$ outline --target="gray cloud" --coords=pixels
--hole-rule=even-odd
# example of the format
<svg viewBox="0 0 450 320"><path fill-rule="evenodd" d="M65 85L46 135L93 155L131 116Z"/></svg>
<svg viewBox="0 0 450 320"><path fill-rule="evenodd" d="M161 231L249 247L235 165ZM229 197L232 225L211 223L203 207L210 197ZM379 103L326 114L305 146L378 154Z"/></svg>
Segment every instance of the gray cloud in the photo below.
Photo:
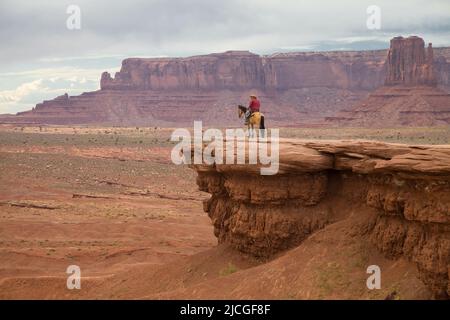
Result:
<svg viewBox="0 0 450 320"><path fill-rule="evenodd" d="M141 55L188 55L194 53L203 53L225 49L247 49L257 52L275 51L283 47L307 45L311 42L336 42L336 37L372 37L377 34L384 39L399 33L424 33L436 36L436 40L442 45L449 44L443 40L450 33L450 4L447 0L437 1L406 0L402 1L277 1L245 1L229 0L225 1L197 0L149 1L138 0L115 2L102 0L92 1L32 1L2 0L0 7L0 39L2 46L0 53L1 63L37 60L41 58L102 54ZM367 29L365 25L367 6L374 3L382 9L382 30L375 32ZM66 30L65 22L67 18L66 9L69 4L79 4L82 14L82 29L78 31Z"/></svg>

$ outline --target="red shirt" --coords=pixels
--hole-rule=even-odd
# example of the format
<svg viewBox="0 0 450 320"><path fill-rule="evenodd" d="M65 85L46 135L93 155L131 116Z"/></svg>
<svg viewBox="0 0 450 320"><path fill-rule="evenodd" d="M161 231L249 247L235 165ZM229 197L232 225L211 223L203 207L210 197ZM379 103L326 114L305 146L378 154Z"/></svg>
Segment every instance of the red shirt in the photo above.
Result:
<svg viewBox="0 0 450 320"><path fill-rule="evenodd" d="M258 99L254 99L256 100L251 100L249 105L249 109L253 112L259 112L260 108L260 103Z"/></svg>

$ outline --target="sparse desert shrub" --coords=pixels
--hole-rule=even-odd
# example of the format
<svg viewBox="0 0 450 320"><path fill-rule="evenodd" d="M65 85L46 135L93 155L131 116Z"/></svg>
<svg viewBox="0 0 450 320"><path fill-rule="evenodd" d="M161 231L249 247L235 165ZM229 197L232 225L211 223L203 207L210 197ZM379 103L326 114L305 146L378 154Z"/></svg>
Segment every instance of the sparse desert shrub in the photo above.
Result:
<svg viewBox="0 0 450 320"><path fill-rule="evenodd" d="M237 267L230 262L229 262L226 268L225 268L220 271L220 275L222 276L226 276L236 272L238 271Z"/></svg>

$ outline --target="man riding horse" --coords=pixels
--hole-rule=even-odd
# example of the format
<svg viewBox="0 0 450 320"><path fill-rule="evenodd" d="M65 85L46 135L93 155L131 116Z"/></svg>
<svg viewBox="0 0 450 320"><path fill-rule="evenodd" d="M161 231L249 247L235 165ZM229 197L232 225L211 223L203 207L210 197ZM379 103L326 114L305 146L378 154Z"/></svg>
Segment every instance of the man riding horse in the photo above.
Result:
<svg viewBox="0 0 450 320"><path fill-rule="evenodd" d="M251 115L255 112L259 112L260 110L260 102L257 97L256 95L252 94L250 96L250 102L247 111L245 115L245 124L248 125Z"/></svg>
<svg viewBox="0 0 450 320"><path fill-rule="evenodd" d="M245 114L245 123L248 128L248 132L249 136L253 137L255 128L261 130L261 136L264 136L264 131L265 127L264 122L264 115L260 111L260 102L256 96L253 93L250 97L250 102L248 107L240 105L238 106L239 114L239 119Z"/></svg>

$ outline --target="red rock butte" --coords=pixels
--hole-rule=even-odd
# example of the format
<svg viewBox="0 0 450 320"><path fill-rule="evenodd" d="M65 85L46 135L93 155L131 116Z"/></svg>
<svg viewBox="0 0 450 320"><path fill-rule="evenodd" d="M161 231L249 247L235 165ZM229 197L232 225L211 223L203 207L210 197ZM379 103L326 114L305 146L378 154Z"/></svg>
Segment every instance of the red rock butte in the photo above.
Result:
<svg viewBox="0 0 450 320"><path fill-rule="evenodd" d="M424 46L424 40L416 36L413 36L408 38L396 37L391 40L387 58L387 73L385 83L385 85L396 85L415 86L420 85L437 86L437 80L434 72L433 61L434 63L432 43L429 43L426 52Z"/></svg>
<svg viewBox="0 0 450 320"><path fill-rule="evenodd" d="M450 118L448 94L438 88L450 89L450 48L425 49L423 40L418 37L392 38L389 50L278 53L266 56L260 56L247 51L234 51L182 58L130 58L123 60L120 71L113 77L105 71L101 76L100 90L84 93L78 96L64 95L38 104L31 110L12 115L0 115L0 123L43 124L77 124L169 126L192 125L193 120L201 120L207 125L241 125L236 116L236 106L247 102L249 93L256 92L262 102L262 109L270 126L360 125L365 126L431 125L448 124ZM381 86L382 90L369 94Z"/></svg>

